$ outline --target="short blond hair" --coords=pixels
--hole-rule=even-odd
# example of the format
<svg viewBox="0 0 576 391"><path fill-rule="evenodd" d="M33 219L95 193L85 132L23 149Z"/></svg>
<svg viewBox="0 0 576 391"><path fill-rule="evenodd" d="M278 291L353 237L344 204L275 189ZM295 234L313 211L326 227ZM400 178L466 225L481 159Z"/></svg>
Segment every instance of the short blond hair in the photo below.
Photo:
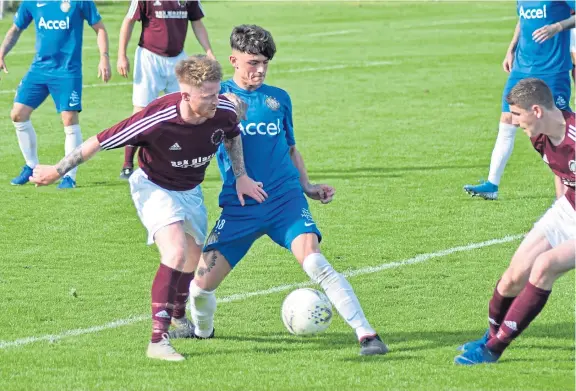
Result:
<svg viewBox="0 0 576 391"><path fill-rule="evenodd" d="M175 71L178 81L185 84L197 87L201 85L205 82L220 82L222 79L222 69L220 64L216 61L209 58L205 55L193 55L184 60L180 60L175 67Z"/></svg>

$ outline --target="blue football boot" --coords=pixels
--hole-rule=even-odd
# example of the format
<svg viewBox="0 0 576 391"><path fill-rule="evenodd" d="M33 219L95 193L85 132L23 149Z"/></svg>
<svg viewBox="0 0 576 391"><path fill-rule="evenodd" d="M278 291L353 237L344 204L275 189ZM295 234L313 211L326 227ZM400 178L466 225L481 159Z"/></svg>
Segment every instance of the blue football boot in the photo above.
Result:
<svg viewBox="0 0 576 391"><path fill-rule="evenodd" d="M484 181L477 185L464 185L464 191L474 197L480 197L486 200L496 200L498 197L498 186L488 181Z"/></svg>
<svg viewBox="0 0 576 391"><path fill-rule="evenodd" d="M29 182L29 178L33 173L33 169L27 165L25 165L22 169L20 174L11 181L12 186L13 185L23 185Z"/></svg>
<svg viewBox="0 0 576 391"><path fill-rule="evenodd" d="M73 179L69 176L64 176L61 181L59 185L58 184L58 189L72 189L76 187L76 183L74 179Z"/></svg>
<svg viewBox="0 0 576 391"><path fill-rule="evenodd" d="M476 348L477 349L469 350L465 351L454 359L455 364L460 365L469 365L486 364L493 363L497 362L501 355L490 350L484 345Z"/></svg>
<svg viewBox="0 0 576 391"><path fill-rule="evenodd" d="M463 352L469 350L473 350L479 347L484 346L485 346L488 341L489 335L489 331L487 330L483 336L483 337L477 340L471 341L459 346L457 349L458 350Z"/></svg>

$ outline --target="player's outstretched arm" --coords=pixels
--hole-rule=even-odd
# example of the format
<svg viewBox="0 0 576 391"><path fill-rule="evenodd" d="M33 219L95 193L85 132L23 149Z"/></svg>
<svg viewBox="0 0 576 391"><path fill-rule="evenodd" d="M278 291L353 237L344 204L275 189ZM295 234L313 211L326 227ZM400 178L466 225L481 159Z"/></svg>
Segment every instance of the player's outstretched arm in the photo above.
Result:
<svg viewBox="0 0 576 391"><path fill-rule="evenodd" d="M131 38L131 37L136 21L128 17L126 17L123 21L120 31L119 36L118 56L117 63L117 70L119 74L123 77L127 78L130 71L130 65L127 53L128 44Z"/></svg>
<svg viewBox="0 0 576 391"><path fill-rule="evenodd" d="M256 182L247 175L244 162L242 142L241 134L231 139L225 139L224 145L230 160L233 172L236 179L236 189L239 200L242 206L245 206L244 195L246 195L254 199L261 204L267 197L267 193L263 190L263 186L262 182Z"/></svg>
<svg viewBox="0 0 576 391"><path fill-rule="evenodd" d="M4 58L15 45L20 37L22 30L18 28L14 23L6 34L4 39L0 47L0 69L7 73L9 72L4 61Z"/></svg>
<svg viewBox="0 0 576 391"><path fill-rule="evenodd" d="M572 16L562 21L544 26L534 31L532 35L533 40L538 43L542 43L556 35L558 33L565 30L575 28L576 26L576 16L572 14Z"/></svg>
<svg viewBox="0 0 576 391"><path fill-rule="evenodd" d="M38 165L33 169L33 174L29 179L38 186L48 185L55 182L62 177L68 172L82 163L93 157L101 148L100 143L95 135L93 136L75 149L57 164L53 166L47 165Z"/></svg>
<svg viewBox="0 0 576 391"><path fill-rule="evenodd" d="M310 184L309 178L302 156L295 146L290 146L290 154L292 162L298 170L300 175L300 181L303 191L309 198L320 201L325 204L331 202L335 194L335 189L329 185L323 184Z"/></svg>
<svg viewBox="0 0 576 391"><path fill-rule="evenodd" d="M216 59L211 47L207 31L201 19L197 20L191 22L192 29L195 35L197 40L205 51L207 56L215 60Z"/></svg>
<svg viewBox="0 0 576 391"><path fill-rule="evenodd" d="M111 67L109 59L109 41L108 34L105 27L103 22L101 21L91 26L97 34L97 43L100 53L100 61L98 67L98 78L101 78L104 82L108 82L111 77Z"/></svg>

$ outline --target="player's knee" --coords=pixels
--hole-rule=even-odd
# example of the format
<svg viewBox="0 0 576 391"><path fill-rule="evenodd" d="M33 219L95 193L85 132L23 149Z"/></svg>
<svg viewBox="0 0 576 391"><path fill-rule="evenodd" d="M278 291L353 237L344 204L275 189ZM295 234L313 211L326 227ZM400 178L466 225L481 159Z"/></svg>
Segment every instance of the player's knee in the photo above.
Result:
<svg viewBox="0 0 576 391"><path fill-rule="evenodd" d="M12 121L15 122L25 122L29 120L30 120L30 113L20 108L14 107L11 111L10 116Z"/></svg>
<svg viewBox="0 0 576 391"><path fill-rule="evenodd" d="M68 127L79 124L79 119L78 112L74 111L65 111L61 113L62 122L64 126L64 127Z"/></svg>
<svg viewBox="0 0 576 391"><path fill-rule="evenodd" d="M508 124L512 124L513 122L513 117L511 113L507 112L502 112L501 115L500 122L503 123Z"/></svg>
<svg viewBox="0 0 576 391"><path fill-rule="evenodd" d="M186 260L186 256L185 252L183 248L173 248L171 251L162 255L162 263L172 268L180 271L184 268Z"/></svg>
<svg viewBox="0 0 576 391"><path fill-rule="evenodd" d="M498 286L498 290L500 294L507 297L510 296L514 296L518 295L525 285L528 279L528 274L517 270L513 268L508 268L502 277Z"/></svg>
<svg viewBox="0 0 576 391"><path fill-rule="evenodd" d="M537 257L530 274L530 282L537 286L547 285L555 280L557 276L554 266L554 257L548 254L544 253Z"/></svg>

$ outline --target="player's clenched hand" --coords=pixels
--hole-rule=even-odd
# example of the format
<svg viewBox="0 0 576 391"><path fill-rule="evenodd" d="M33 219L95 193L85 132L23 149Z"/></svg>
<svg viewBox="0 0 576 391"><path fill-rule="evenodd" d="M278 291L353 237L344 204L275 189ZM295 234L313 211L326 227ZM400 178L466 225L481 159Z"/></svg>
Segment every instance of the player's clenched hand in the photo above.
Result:
<svg viewBox="0 0 576 391"><path fill-rule="evenodd" d="M107 82L110 80L111 76L111 67L109 59L107 56L102 56L99 63L98 68L98 78L102 79L102 81Z"/></svg>
<svg viewBox="0 0 576 391"><path fill-rule="evenodd" d="M502 64L503 68L505 72L510 73L512 69L514 58L514 52L507 52L504 60Z"/></svg>
<svg viewBox="0 0 576 391"><path fill-rule="evenodd" d="M329 185L323 184L310 184L303 189L305 193L308 197L312 199L321 201L321 203L326 204L332 201L335 194L335 189Z"/></svg>
<svg viewBox="0 0 576 391"><path fill-rule="evenodd" d="M538 43L542 43L547 40L551 38L562 30L562 26L558 23L548 25L544 26L536 30L532 33L532 37L534 41Z"/></svg>
<svg viewBox="0 0 576 391"><path fill-rule="evenodd" d="M248 196L254 199L260 203L264 201L268 196L266 192L262 189L263 185L262 182L256 182L249 177L245 174L236 178L236 189L238 198L242 206L246 205L245 204L244 195Z"/></svg>
<svg viewBox="0 0 576 391"><path fill-rule="evenodd" d="M3 58L0 58L0 70L2 70L5 72L3 73L8 73L8 70Z"/></svg>
<svg viewBox="0 0 576 391"><path fill-rule="evenodd" d="M236 109L238 120L238 121L245 120L246 120L246 113L248 106L246 102L233 93L228 92L223 94L225 96L234 104Z"/></svg>
<svg viewBox="0 0 576 391"><path fill-rule="evenodd" d="M130 65L128 57L124 55L125 56L119 56L117 62L117 70L120 75L125 78L127 78L130 71Z"/></svg>
<svg viewBox="0 0 576 391"><path fill-rule="evenodd" d="M29 179L31 182L36 184L36 186L42 186L51 184L61 178L55 166L43 165L37 165L33 170L33 174Z"/></svg>

